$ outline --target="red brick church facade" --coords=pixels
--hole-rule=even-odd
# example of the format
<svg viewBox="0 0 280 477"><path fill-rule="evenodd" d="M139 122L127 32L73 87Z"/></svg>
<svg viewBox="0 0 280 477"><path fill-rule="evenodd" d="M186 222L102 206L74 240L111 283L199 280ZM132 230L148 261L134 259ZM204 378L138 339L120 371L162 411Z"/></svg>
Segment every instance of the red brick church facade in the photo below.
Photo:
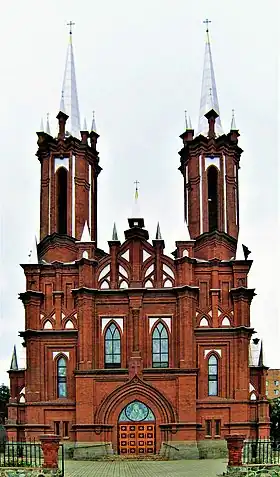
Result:
<svg viewBox="0 0 280 477"><path fill-rule="evenodd" d="M247 277L253 261L236 258L239 223L238 179L241 150L238 144L239 133L233 122L229 134L215 134L219 116L214 106L206 112L207 133L195 135L189 123L182 135L183 147L180 152L180 170L183 175L186 219L189 233L185 241L178 241L172 258L164 253L165 245L158 227L155 239L151 242L142 217L129 217L124 243L120 243L115 226L107 253L97 247L97 182L101 170L97 148L98 135L94 129L81 131L80 138L67 133L68 116L63 110L58 113L59 132L57 138L44 131L38 132L38 156L41 166L40 241L37 248L38 260L22 265L26 278L26 291L20 294L25 310L25 330L20 332L26 348L26 369L19 369L14 354L10 371L11 395L7 426L9 434L18 438L36 438L43 433L57 433L66 441L81 443L111 443L115 452L128 453L155 453L166 443L176 446L182 456L188 455L188 449L193 449L193 457L200 444L223 440L223 435L237 432L251 437L269 435L268 405L265 394L265 369L257 340L251 341L254 331L250 325L250 306L255 290L247 287Z"/></svg>

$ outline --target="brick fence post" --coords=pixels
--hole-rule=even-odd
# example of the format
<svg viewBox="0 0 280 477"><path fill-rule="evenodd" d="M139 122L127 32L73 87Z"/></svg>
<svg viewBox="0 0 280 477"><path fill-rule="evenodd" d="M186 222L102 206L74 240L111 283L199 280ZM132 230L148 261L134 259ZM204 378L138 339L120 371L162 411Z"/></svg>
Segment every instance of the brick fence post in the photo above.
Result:
<svg viewBox="0 0 280 477"><path fill-rule="evenodd" d="M227 441L228 453L228 465L229 467L233 467L242 466L242 452L244 441L246 437L245 435L233 434L231 435L225 435L225 440Z"/></svg>
<svg viewBox="0 0 280 477"><path fill-rule="evenodd" d="M58 454L60 438L56 435L47 434L45 435L40 436L41 446L43 452L44 460L43 467L46 468L58 468Z"/></svg>

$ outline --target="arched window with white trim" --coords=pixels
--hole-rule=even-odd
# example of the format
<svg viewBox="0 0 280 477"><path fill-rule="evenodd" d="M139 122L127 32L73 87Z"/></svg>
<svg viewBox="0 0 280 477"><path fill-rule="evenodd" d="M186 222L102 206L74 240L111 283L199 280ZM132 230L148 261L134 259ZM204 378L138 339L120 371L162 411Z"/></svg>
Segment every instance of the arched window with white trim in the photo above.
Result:
<svg viewBox="0 0 280 477"><path fill-rule="evenodd" d="M65 357L61 356L57 361L57 394L58 398L66 398L67 396L67 362Z"/></svg>
<svg viewBox="0 0 280 477"><path fill-rule="evenodd" d="M112 322L108 327L105 333L104 344L104 358L105 368L121 368L121 338L119 330L117 326Z"/></svg>
<svg viewBox="0 0 280 477"><path fill-rule="evenodd" d="M218 394L218 360L216 356L212 354L209 358L208 361L208 395L211 396L217 396Z"/></svg>
<svg viewBox="0 0 280 477"><path fill-rule="evenodd" d="M155 328L152 335L152 366L158 368L165 368L169 366L169 343L168 332L165 325L160 321Z"/></svg>

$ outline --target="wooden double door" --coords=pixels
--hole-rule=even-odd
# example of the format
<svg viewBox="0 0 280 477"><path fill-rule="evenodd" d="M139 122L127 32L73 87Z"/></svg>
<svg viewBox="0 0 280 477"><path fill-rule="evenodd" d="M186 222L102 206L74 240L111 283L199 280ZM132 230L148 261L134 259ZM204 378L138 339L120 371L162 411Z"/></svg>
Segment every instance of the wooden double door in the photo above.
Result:
<svg viewBox="0 0 280 477"><path fill-rule="evenodd" d="M153 422L139 423L134 423L130 422L128 423L123 423L119 424L118 431L119 453L123 455L126 454L133 454L137 455L142 454L155 454L155 425Z"/></svg>

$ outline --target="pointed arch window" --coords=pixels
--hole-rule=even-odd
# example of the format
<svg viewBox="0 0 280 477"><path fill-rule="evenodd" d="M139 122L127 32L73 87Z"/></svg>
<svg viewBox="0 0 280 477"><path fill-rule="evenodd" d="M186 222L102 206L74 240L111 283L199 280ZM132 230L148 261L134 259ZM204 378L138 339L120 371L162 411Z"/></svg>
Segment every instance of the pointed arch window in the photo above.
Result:
<svg viewBox="0 0 280 477"><path fill-rule="evenodd" d="M63 398L67 397L67 363L65 358L64 357L60 357L57 362L57 394L58 398Z"/></svg>
<svg viewBox="0 0 280 477"><path fill-rule="evenodd" d="M212 165L208 167L207 173L208 189L208 212L209 232L211 232L218 229L218 171L216 167Z"/></svg>
<svg viewBox="0 0 280 477"><path fill-rule="evenodd" d="M211 396L217 396L218 394L218 360L216 356L215 355L211 355L208 360L208 395Z"/></svg>
<svg viewBox="0 0 280 477"><path fill-rule="evenodd" d="M169 342L168 333L166 327L160 322L155 328L152 335L152 366L156 368L164 368L168 367L169 363Z"/></svg>
<svg viewBox="0 0 280 477"><path fill-rule="evenodd" d="M120 333L117 327L113 322L107 329L105 335L105 355L104 360L105 364L105 368L117 368L121 367L121 340Z"/></svg>
<svg viewBox="0 0 280 477"><path fill-rule="evenodd" d="M66 167L59 167L56 174L57 184L57 232L60 234L67 234L67 191L68 173Z"/></svg>

